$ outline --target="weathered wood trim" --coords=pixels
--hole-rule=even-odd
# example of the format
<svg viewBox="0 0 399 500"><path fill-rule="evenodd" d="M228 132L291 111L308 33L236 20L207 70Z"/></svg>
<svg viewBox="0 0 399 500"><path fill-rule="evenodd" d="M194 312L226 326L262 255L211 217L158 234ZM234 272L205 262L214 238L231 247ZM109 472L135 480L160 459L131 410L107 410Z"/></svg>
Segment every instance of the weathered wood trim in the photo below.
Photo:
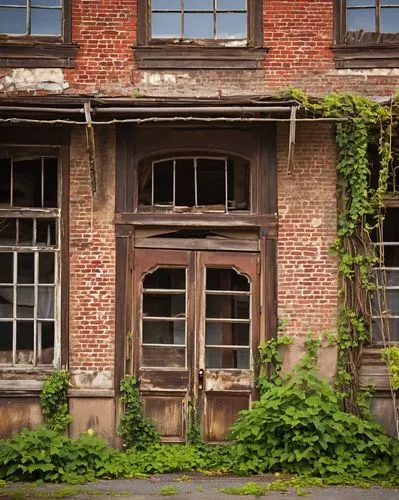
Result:
<svg viewBox="0 0 399 500"><path fill-rule="evenodd" d="M134 133L135 129L132 124L117 124L116 127L116 208L116 212L127 212L132 210L132 191L134 191L133 178L134 165L135 145Z"/></svg>
<svg viewBox="0 0 399 500"><path fill-rule="evenodd" d="M260 215L242 214L212 214L208 213L202 214L155 214L121 213L115 213L115 224L121 224L123 225L132 224L140 226L163 226L163 225L184 227L188 226L199 227L224 227L228 226L232 228L247 227L271 227L276 225L278 216L269 214Z"/></svg>
<svg viewBox="0 0 399 500"><path fill-rule="evenodd" d="M70 189L70 134L68 129L64 129L63 143L60 154L61 174L61 246L60 251L61 279L60 288L61 300L60 323L61 333L60 358L61 366L68 368L69 364L69 296L70 291L69 280L69 211Z"/></svg>
<svg viewBox="0 0 399 500"><path fill-rule="evenodd" d="M277 159L276 136L276 124L270 124L260 128L259 136L260 146L258 165L258 185L257 189L259 194L259 205L258 209L260 213L267 214L271 217L277 213Z"/></svg>
<svg viewBox="0 0 399 500"><path fill-rule="evenodd" d="M69 389L67 394L68 398L114 398L116 394L114 390L108 389Z"/></svg>
<svg viewBox="0 0 399 500"><path fill-rule="evenodd" d="M208 47L189 47L180 45L178 46L164 46L163 45L142 47L138 46L134 48L138 69L151 69L174 70L179 69L194 70L215 69L219 70L256 69L263 69L265 59L268 49L264 48Z"/></svg>
<svg viewBox="0 0 399 500"><path fill-rule="evenodd" d="M43 381L35 380L28 380L22 379L24 380L0 380L0 394L6 391L7 393L22 392L40 392L43 387Z"/></svg>
<svg viewBox="0 0 399 500"><path fill-rule="evenodd" d="M262 277L261 284L262 288L261 292L262 300L262 323L264 326L264 340L268 340L277 336L277 244L276 240L269 240L263 237L262 237L260 242L262 263L261 267L262 271Z"/></svg>
<svg viewBox="0 0 399 500"><path fill-rule="evenodd" d="M115 341L115 373L114 380L116 393L119 394L119 384L125 373L126 345L126 335L128 328L127 320L130 313L130 305L127 300L129 293L129 285L131 288L131 272L129 264L130 237L116 237L116 293L115 300L117 305L116 310Z"/></svg>
<svg viewBox="0 0 399 500"><path fill-rule="evenodd" d="M251 251L255 252L259 250L259 246L258 241L247 241L224 238L216 240L208 239L198 239L194 238L190 239L180 238L136 238L135 243L135 247L140 248L155 248L176 249L209 250L217 250L221 251L225 250L234 251Z"/></svg>

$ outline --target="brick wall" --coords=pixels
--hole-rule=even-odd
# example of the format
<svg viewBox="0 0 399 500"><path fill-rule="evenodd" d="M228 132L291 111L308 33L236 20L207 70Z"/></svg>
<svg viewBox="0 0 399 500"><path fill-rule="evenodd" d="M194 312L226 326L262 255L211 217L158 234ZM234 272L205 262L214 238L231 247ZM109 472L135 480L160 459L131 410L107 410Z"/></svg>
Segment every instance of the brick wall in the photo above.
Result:
<svg viewBox="0 0 399 500"><path fill-rule="evenodd" d="M278 315L285 327L285 332L298 339L286 360L286 365L291 366L303 351L303 340L309 332L320 336L325 329L336 332L337 304L337 259L328 252L336 234L336 200L335 191L336 181L334 128L330 125L298 123L294 166L292 174L287 174L287 163L288 127L282 124L278 128L278 207L279 221L278 254ZM335 352L325 359L326 364L335 363ZM332 366L324 366L326 373L333 374Z"/></svg>
<svg viewBox="0 0 399 500"><path fill-rule="evenodd" d="M155 71L138 71L135 65L133 46L136 42L137 18L137 0L110 1L106 0L73 0L73 39L80 47L75 68L56 71L46 69L0 68L0 94L21 93L50 93L111 95L204 96L251 94L274 94L287 85L298 87L313 95L320 95L330 91L353 91L372 96L390 95L396 91L399 85L399 68L362 70L335 69L331 48L333 41L333 0L264 0L264 44L269 50L264 62L264 68L259 70Z"/></svg>
<svg viewBox="0 0 399 500"><path fill-rule="evenodd" d="M97 190L93 197L91 193L85 133L82 127L72 133L70 176L70 334L69 338L70 346L69 368L73 376L73 384L85 387L112 388L114 364L115 320L115 242L113 218L114 214L114 154L115 150L113 126L96 130L97 155L96 159L97 181Z"/></svg>

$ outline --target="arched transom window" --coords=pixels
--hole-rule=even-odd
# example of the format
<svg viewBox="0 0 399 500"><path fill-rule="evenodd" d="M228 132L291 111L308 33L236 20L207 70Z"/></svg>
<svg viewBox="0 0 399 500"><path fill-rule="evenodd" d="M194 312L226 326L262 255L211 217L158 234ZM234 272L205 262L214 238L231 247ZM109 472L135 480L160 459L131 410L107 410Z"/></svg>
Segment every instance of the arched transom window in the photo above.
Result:
<svg viewBox="0 0 399 500"><path fill-rule="evenodd" d="M192 212L214 211L219 212L246 211L250 210L250 173L249 162L238 158L214 156L182 156L142 161L138 170L138 211L154 211L183 212L187 211Z"/></svg>

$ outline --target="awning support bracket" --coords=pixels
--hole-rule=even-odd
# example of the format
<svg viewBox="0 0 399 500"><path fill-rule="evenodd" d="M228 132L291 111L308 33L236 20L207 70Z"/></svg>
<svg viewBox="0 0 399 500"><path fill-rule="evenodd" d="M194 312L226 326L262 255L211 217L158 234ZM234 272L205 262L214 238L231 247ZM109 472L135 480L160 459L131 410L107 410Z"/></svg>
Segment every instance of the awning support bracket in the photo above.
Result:
<svg viewBox="0 0 399 500"><path fill-rule="evenodd" d="M289 141L288 155L287 168L287 174L292 174L294 165L294 155L296 135L296 117L298 106L292 106L290 114Z"/></svg>

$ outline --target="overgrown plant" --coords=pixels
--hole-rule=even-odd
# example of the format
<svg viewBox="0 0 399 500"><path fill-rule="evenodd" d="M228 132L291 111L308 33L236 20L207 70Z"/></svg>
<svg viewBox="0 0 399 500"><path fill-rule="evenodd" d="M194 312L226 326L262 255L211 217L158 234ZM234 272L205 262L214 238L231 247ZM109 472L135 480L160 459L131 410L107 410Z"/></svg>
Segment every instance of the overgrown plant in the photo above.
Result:
<svg viewBox="0 0 399 500"><path fill-rule="evenodd" d="M159 442L159 434L153 421L149 418L144 416L143 406L137 383L137 379L131 375L127 375L121 380L120 389L123 394L121 400L123 407L123 412L120 420L119 435L122 437L128 448L134 447L139 449L143 449L152 444Z"/></svg>
<svg viewBox="0 0 399 500"><path fill-rule="evenodd" d="M258 347L259 355L259 364L258 387L260 394L262 394L268 390L271 385L279 384L281 381L280 377L282 358L278 348L284 345L288 345L292 343L292 337L284 334L260 343Z"/></svg>
<svg viewBox="0 0 399 500"><path fill-rule="evenodd" d="M40 403L43 416L44 422L48 428L57 432L61 433L65 432L69 424L72 420L72 416L68 413L68 405L67 394L69 382L69 374L64 370L54 370L47 378L44 383L42 391L40 395Z"/></svg>
<svg viewBox="0 0 399 500"><path fill-rule="evenodd" d="M399 385L399 347L395 346L391 346L383 349L381 353L382 360L386 363L388 371L390 384L391 393L393 402L393 406L394 416L396 428L397 437L399 438L399 403L398 399Z"/></svg>

